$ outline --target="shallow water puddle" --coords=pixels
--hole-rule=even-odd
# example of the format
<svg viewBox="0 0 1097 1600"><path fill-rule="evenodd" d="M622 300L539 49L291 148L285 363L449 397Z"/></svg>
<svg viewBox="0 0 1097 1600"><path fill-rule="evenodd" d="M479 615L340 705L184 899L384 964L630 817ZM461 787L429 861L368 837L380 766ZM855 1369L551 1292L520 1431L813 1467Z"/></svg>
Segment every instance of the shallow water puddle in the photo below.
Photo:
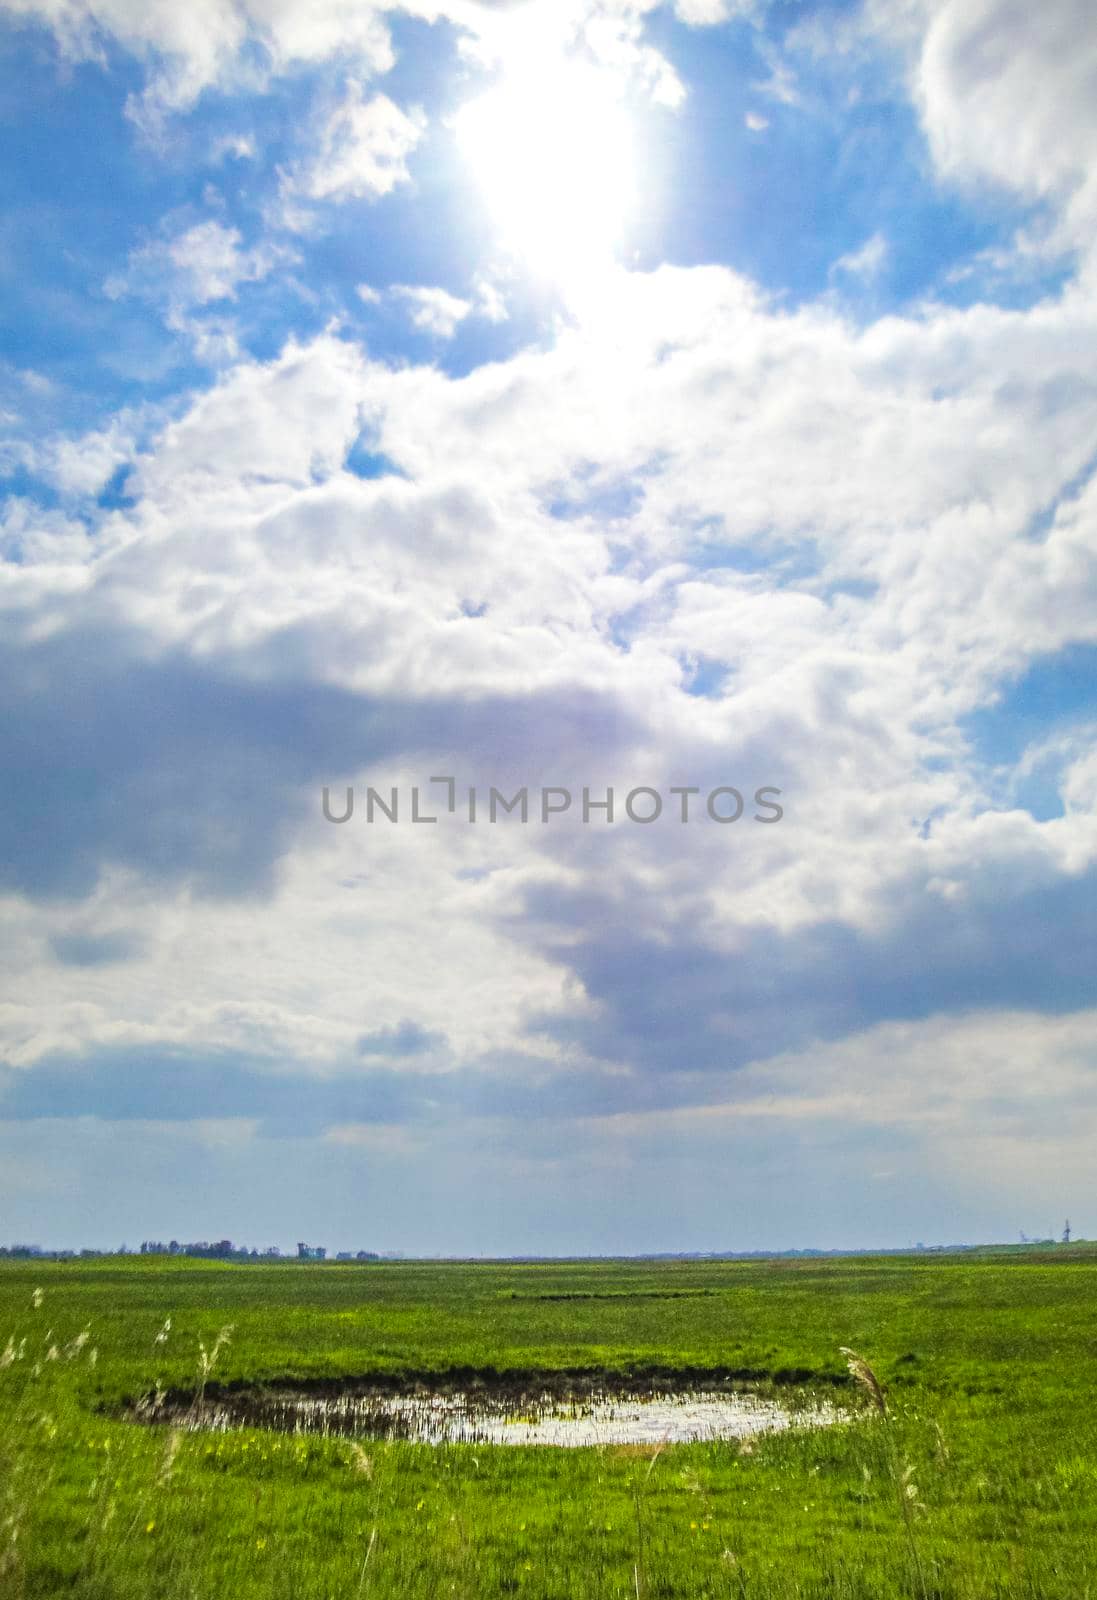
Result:
<svg viewBox="0 0 1097 1600"><path fill-rule="evenodd" d="M693 1390L659 1394L589 1394L572 1398L549 1394L520 1397L484 1394L348 1394L320 1397L282 1392L242 1393L194 1404L152 1403L136 1409L142 1420L216 1432L244 1426L294 1433L314 1433L373 1439L395 1439L433 1444L458 1443L565 1447L696 1442L831 1425L847 1420L845 1414L827 1402L793 1408L751 1393Z"/></svg>

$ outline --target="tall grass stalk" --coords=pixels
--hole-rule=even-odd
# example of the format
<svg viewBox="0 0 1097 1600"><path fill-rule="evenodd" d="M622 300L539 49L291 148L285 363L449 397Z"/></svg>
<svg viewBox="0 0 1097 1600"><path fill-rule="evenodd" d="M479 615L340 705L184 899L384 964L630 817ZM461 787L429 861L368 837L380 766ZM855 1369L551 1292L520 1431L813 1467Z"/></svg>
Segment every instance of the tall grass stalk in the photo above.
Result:
<svg viewBox="0 0 1097 1600"><path fill-rule="evenodd" d="M894 1488L912 1565L922 1600L928 1600L928 1591L923 1564L915 1531L914 1516L917 1504L917 1491L913 1479L913 1469L910 1464L901 1462L885 1388L866 1359L848 1347L839 1347L853 1378L869 1397L883 1427L886 1444L885 1452L889 1475Z"/></svg>
<svg viewBox="0 0 1097 1600"><path fill-rule="evenodd" d="M633 1577L636 1600L645 1600L648 1590L646 1559L646 1531L643 1510L643 1495L649 1485L655 1466L667 1443L666 1437L659 1444L651 1458L642 1479L636 1480L633 1485L633 1494L637 1534L637 1553L633 1568Z"/></svg>

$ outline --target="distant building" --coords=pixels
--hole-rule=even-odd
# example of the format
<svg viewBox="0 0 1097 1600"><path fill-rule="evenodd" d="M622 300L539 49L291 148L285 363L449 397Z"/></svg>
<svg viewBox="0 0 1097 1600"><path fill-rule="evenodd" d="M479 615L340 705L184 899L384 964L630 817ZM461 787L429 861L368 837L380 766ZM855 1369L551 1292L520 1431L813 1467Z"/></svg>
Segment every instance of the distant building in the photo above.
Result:
<svg viewBox="0 0 1097 1600"><path fill-rule="evenodd" d="M320 1246L310 1246L302 1241L297 1243L297 1256L298 1260L315 1261L324 1261L326 1257L326 1247Z"/></svg>

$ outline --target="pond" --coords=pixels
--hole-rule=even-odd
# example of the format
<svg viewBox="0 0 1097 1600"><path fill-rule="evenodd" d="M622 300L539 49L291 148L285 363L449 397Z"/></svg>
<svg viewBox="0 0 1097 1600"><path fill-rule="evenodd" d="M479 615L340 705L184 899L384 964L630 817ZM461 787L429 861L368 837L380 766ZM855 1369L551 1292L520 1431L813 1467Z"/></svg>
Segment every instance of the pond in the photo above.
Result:
<svg viewBox="0 0 1097 1600"><path fill-rule="evenodd" d="M473 1391L394 1393L376 1391L316 1394L281 1388L229 1391L200 1401L149 1396L129 1413L139 1420L217 1432L240 1427L260 1427L282 1432L326 1434L365 1439L394 1439L438 1445L454 1443L567 1447L679 1443L742 1438L785 1430L828 1426L848 1420L848 1415L829 1401L782 1402L770 1396L722 1388L609 1392L593 1387L570 1395L557 1391L497 1392L480 1387Z"/></svg>

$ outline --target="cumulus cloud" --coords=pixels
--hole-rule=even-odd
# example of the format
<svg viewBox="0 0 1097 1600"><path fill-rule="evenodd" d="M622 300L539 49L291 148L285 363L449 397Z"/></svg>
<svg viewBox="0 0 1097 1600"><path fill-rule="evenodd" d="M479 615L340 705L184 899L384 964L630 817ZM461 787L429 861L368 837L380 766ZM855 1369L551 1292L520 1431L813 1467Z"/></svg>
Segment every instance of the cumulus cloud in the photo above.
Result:
<svg viewBox="0 0 1097 1600"><path fill-rule="evenodd" d="M340 101L323 117L317 135L317 151L284 174L282 188L286 221L293 225L295 204L301 201L340 203L356 199L378 199L410 179L408 160L423 136L427 120L417 107L405 112L383 93L366 99L361 84L352 80Z"/></svg>
<svg viewBox="0 0 1097 1600"><path fill-rule="evenodd" d="M108 279L104 289L114 299L131 293L169 304L175 311L235 298L239 285L263 280L276 266L297 259L289 249L266 241L244 250L240 231L211 219L165 235L137 248L131 254L125 271Z"/></svg>
<svg viewBox="0 0 1097 1600"><path fill-rule="evenodd" d="M284 244L266 240L244 249L240 232L213 219L184 226L170 219L161 224L160 236L132 250L124 270L109 276L103 291L115 301L132 295L161 308L167 328L186 339L195 358L211 367L229 364L239 354L235 323L227 311L227 303L236 301L240 287L261 282L279 268L287 267L299 260L295 252ZM222 308L211 313L208 307Z"/></svg>
<svg viewBox="0 0 1097 1600"><path fill-rule="evenodd" d="M866 14L871 29L899 43L909 57L912 86L935 162L945 176L967 185L991 183L1052 207L1052 220L1041 241L1049 248L1090 251L1097 217L1097 61L1090 6L1083 0L1069 0L1050 6L1029 6L1008 0L869 0Z"/></svg>
<svg viewBox="0 0 1097 1600"><path fill-rule="evenodd" d="M67 505L96 497L117 480L118 488L143 445L158 435L164 424L166 408L158 404L146 403L122 408L108 417L103 426L80 433L65 432L49 406L37 413L30 406L23 409L21 436L13 430L9 443L10 470L24 470L34 475ZM11 496L1 514L10 540L20 539L29 578L40 561L55 561L62 547L50 534L51 525L55 533L59 524L45 515L32 499ZM78 549L81 561L86 557L88 530L84 523Z"/></svg>
<svg viewBox="0 0 1097 1600"><path fill-rule="evenodd" d="M396 285L392 292L408 304L411 321L416 328L444 340L452 338L460 324L473 310L472 303L455 296L443 289L435 287Z"/></svg>
<svg viewBox="0 0 1097 1600"><path fill-rule="evenodd" d="M164 113L188 108L207 87L229 87L238 74L244 77L242 62L249 45L257 46L274 72L337 55L353 55L362 70L376 75L388 71L395 60L382 6L367 4L351 8L332 0L198 0L184 12L170 0L3 0L0 9L19 18L39 22L52 29L66 55L78 59L102 59L104 41L111 40L149 63L149 83L142 101L133 105L134 115L152 125Z"/></svg>
<svg viewBox="0 0 1097 1600"><path fill-rule="evenodd" d="M441 340L451 339L465 320L471 317L495 324L507 321L509 315L503 294L491 280L479 277L472 286L473 298L465 299L437 286L407 285L393 285L389 293L407 306L410 320L414 327ZM360 285L356 291L366 304L379 304L383 297L367 285Z"/></svg>
<svg viewBox="0 0 1097 1600"><path fill-rule="evenodd" d="M498 284L481 275L475 282L475 308L478 315L490 323L498 324L507 321L509 317L506 299Z"/></svg>
<svg viewBox="0 0 1097 1600"><path fill-rule="evenodd" d="M321 783L418 781L453 769L467 782L777 784L787 795L787 820L764 836L663 822L654 830L438 830L422 893L432 907L462 882L471 926L493 926L511 969L546 974L544 995L495 1035L495 1047L567 1054L621 1073L615 1104L673 1090L679 1061L707 1072L885 1020L1023 999L1035 1009L1085 1005L1096 836L1077 748L1066 815L1049 822L993 807L960 725L1036 656L1096 635L1097 552L1091 483L1079 490L1097 418L1092 314L1082 296L1028 314L978 307L855 330L831 310L778 311L722 268L620 276L611 328L576 328L554 344L454 379L433 368L386 368L331 333L267 363L243 363L167 427L138 460L126 489L132 502L79 580L29 589L27 570L7 571L7 769L30 775L7 799L5 883L46 906L98 894L113 872L230 902L265 895L278 920L301 921L299 873L353 874L354 828L319 836ZM306 1058L331 952L303 962L313 994L292 1006L272 973L227 955L206 973L185 1039L227 1045L223 1004L243 992L273 1006L263 1033ZM458 1041L475 1036L467 993L449 1021L421 1017L413 972L391 991L388 1028L409 1017ZM359 435L396 470L365 482L342 465ZM314 1036L332 1061L371 1029L350 1016ZM723 670L717 693L689 692L697 654ZM57 1022L46 1004L19 1024L43 1048ZM94 1038L104 1018L70 1019L69 1039ZM622 479L641 491L607 513ZM379 929L396 913L370 896ZM202 914L211 948L221 912ZM360 959L358 924L344 958ZM405 850L397 829L379 847Z"/></svg>

